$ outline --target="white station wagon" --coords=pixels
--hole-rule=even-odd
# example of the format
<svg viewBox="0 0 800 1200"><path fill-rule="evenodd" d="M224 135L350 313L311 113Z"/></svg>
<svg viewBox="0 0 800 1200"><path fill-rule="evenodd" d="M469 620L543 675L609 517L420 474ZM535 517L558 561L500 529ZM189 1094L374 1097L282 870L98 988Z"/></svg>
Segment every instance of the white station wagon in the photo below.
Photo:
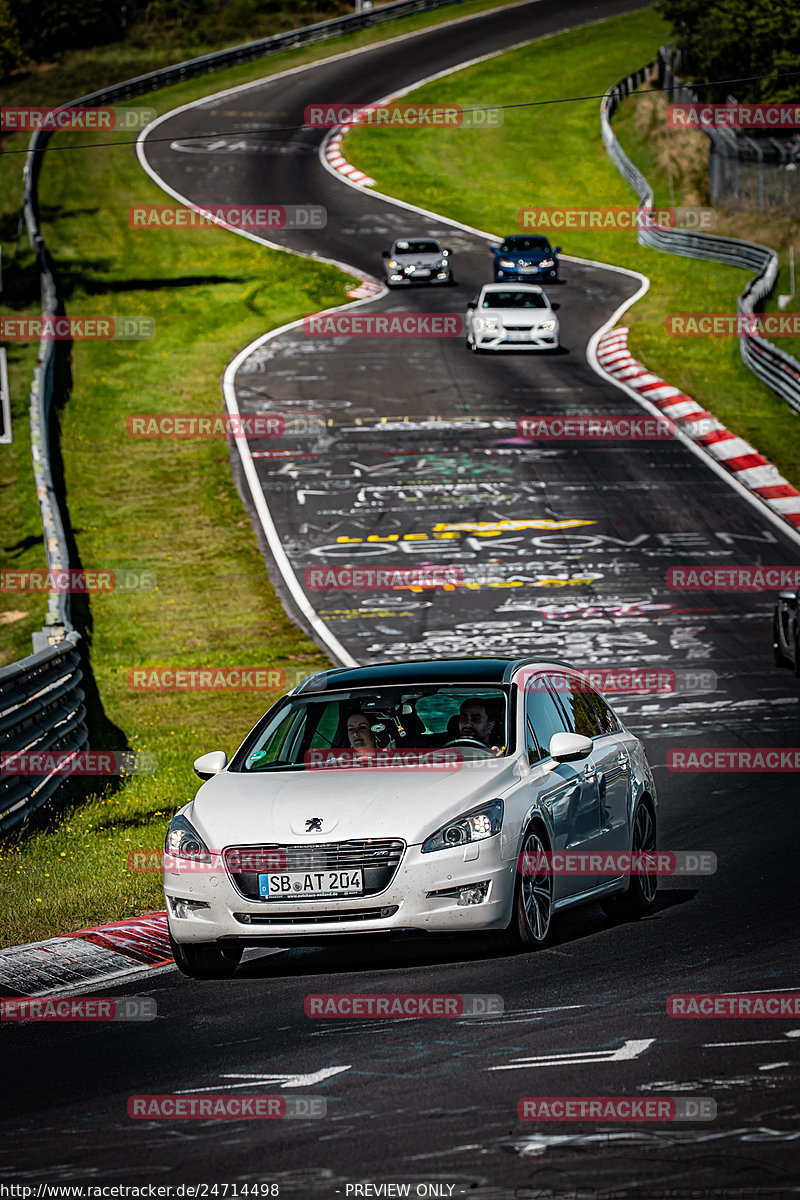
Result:
<svg viewBox="0 0 800 1200"><path fill-rule="evenodd" d="M546 294L540 286L532 284L486 284L468 305L465 320L465 339L467 347L474 352L486 350L551 350L559 348L559 322Z"/></svg>
<svg viewBox="0 0 800 1200"><path fill-rule="evenodd" d="M195 978L231 975L246 947L318 943L356 935L488 933L499 948L537 948L546 945L555 913L600 899L608 909L636 917L653 909L656 874L580 875L555 872L547 858L561 852L655 851L657 844L657 793L643 746L578 672L561 663L541 659L463 658L330 670L307 679L265 713L228 763L224 751L206 753L193 764L204 785L172 820L165 843L164 884L172 949L179 970Z"/></svg>

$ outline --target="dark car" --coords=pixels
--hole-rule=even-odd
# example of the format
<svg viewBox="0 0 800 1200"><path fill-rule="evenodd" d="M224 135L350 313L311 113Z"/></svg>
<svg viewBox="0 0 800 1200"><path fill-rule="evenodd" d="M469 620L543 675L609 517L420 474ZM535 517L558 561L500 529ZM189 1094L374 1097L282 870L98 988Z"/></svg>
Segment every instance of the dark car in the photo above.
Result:
<svg viewBox="0 0 800 1200"><path fill-rule="evenodd" d="M776 666L792 667L796 677L800 677L800 629L798 625L798 601L800 597L800 590L787 590L779 593L778 601L774 610L773 625L773 649Z"/></svg>
<svg viewBox="0 0 800 1200"><path fill-rule="evenodd" d="M552 248L547 237L540 235L513 235L505 239L501 245L491 247L494 254L494 278L496 282L514 281L523 282L532 282L538 280L558 280L558 272L559 266L557 256L561 249L560 245Z"/></svg>

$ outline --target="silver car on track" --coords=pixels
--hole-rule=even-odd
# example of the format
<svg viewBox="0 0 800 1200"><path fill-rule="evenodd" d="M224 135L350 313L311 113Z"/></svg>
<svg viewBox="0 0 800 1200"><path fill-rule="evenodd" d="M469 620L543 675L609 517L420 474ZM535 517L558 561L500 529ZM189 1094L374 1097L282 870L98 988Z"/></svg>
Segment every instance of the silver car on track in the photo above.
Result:
<svg viewBox="0 0 800 1200"><path fill-rule="evenodd" d="M408 238L394 241L389 251L383 251L383 273L386 284L392 288L422 283L427 284L451 284L455 282L450 261L450 250L442 247L435 238Z"/></svg>
<svg viewBox="0 0 800 1200"><path fill-rule="evenodd" d="M355 935L486 933L501 948L537 949L547 943L555 913L598 900L613 911L639 916L652 910L657 888L650 857L637 856L641 873L615 867L633 851L655 852L658 814L656 790L643 746L583 676L562 663L541 659L464 658L336 669L309 678L267 711L229 761L221 750L197 758L194 769L205 783L169 826L165 848L164 887L172 948L177 966L190 977L232 974L245 948L325 941ZM556 855L576 863L578 868L567 874L555 867Z"/></svg>
<svg viewBox="0 0 800 1200"><path fill-rule="evenodd" d="M486 284L468 305L465 321L465 338L467 347L474 352L486 350L551 350L559 347L559 322L546 294L540 286L531 284Z"/></svg>

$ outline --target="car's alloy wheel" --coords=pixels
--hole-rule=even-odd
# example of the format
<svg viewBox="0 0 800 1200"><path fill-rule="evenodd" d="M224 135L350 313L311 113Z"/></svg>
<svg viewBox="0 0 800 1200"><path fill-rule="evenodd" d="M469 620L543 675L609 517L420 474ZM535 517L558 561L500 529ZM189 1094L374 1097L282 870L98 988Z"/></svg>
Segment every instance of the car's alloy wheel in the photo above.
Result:
<svg viewBox="0 0 800 1200"><path fill-rule="evenodd" d="M193 978L227 978L232 976L241 959L243 951L242 947L192 943L182 944L175 942L170 933L170 944L176 965L183 975Z"/></svg>
<svg viewBox="0 0 800 1200"><path fill-rule="evenodd" d="M602 901L602 906L607 913L614 917L623 917L638 918L649 914L654 908L657 889L657 876L653 874L631 874L627 891L609 897ZM656 852L656 825L650 805L644 801L640 801L635 811L632 844L632 852Z"/></svg>
<svg viewBox="0 0 800 1200"><path fill-rule="evenodd" d="M553 875L546 872L526 871L540 856L547 853L548 848L540 832L534 827L527 831L518 859L516 883L511 921L506 928L495 935L493 942L499 949L524 950L536 950L545 946L550 938L553 904Z"/></svg>

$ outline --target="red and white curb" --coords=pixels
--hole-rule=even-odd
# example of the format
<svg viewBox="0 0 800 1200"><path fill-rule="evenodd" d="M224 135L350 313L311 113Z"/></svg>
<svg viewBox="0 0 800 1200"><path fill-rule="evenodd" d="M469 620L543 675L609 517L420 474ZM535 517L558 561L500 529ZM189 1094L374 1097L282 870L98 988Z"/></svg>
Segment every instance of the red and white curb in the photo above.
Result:
<svg viewBox="0 0 800 1200"><path fill-rule="evenodd" d="M355 299L369 299L377 296L383 293L385 289L384 285L370 279L365 279L355 288L347 292L348 297Z"/></svg>
<svg viewBox="0 0 800 1200"><path fill-rule="evenodd" d="M173 962L168 935L166 912L157 912L127 920L85 929L32 944L0 949L0 996L12 997L46 995L79 985L108 982L141 969Z"/></svg>
<svg viewBox="0 0 800 1200"><path fill-rule="evenodd" d="M605 333L598 342L596 354L598 362L606 374L627 385L656 407L741 484L796 529L800 529L800 492L781 476L777 469L750 444L729 431L711 414L689 396L650 372L630 354L627 345L629 327L620 326Z"/></svg>
<svg viewBox="0 0 800 1200"><path fill-rule="evenodd" d="M326 142L324 151L325 159L332 169L338 172L357 184L364 187L374 186L376 181L348 162L341 153L341 140L353 125L344 125L336 128Z"/></svg>

